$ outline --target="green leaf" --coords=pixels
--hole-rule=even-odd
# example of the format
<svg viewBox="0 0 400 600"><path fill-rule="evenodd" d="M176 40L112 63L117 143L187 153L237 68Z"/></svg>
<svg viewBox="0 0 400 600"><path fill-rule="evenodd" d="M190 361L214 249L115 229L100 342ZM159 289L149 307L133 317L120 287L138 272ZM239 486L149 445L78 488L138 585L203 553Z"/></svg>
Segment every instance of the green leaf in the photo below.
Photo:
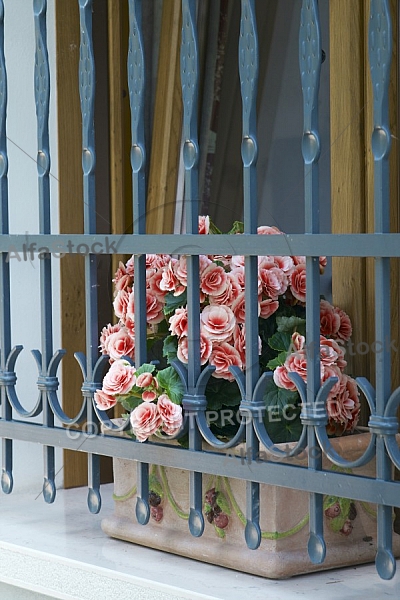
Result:
<svg viewBox="0 0 400 600"><path fill-rule="evenodd" d="M290 346L292 341L290 333L284 332L276 332L273 336L268 339L268 343L271 348L275 350L280 352L288 350Z"/></svg>
<svg viewBox="0 0 400 600"><path fill-rule="evenodd" d="M176 296L170 291L165 297L164 314L167 316L171 315L177 308L185 306L187 302L187 295L186 290L181 294Z"/></svg>
<svg viewBox="0 0 400 600"><path fill-rule="evenodd" d="M222 512L226 513L229 517L231 514L231 508L229 502L224 494L220 491L218 491L216 499L216 504L221 508Z"/></svg>
<svg viewBox="0 0 400 600"><path fill-rule="evenodd" d="M222 379L211 377L206 389L207 407L208 410L218 411L224 406L231 407L235 407L239 405L241 400L240 392L236 382L232 382Z"/></svg>
<svg viewBox="0 0 400 600"><path fill-rule="evenodd" d="M166 357L168 362L170 362L176 358L177 356L177 337L172 335L170 335L165 338L163 345L163 356Z"/></svg>
<svg viewBox="0 0 400 600"><path fill-rule="evenodd" d="M285 362L287 355L287 351L281 351L275 358L270 360L267 364L267 368L273 371L274 370L279 366L283 365Z"/></svg>
<svg viewBox="0 0 400 600"><path fill-rule="evenodd" d="M205 502L204 505L204 510L205 514L206 514L210 513L212 509L211 505L207 502Z"/></svg>
<svg viewBox="0 0 400 600"><path fill-rule="evenodd" d="M181 380L179 376L173 367L168 367L160 371L159 371L156 377L161 388L164 388L166 393L172 402L177 404L181 404L184 392L184 388Z"/></svg>
<svg viewBox="0 0 400 600"><path fill-rule="evenodd" d="M155 365L154 364L144 363L137 369L135 374L138 376L144 373L153 373L155 369Z"/></svg>
<svg viewBox="0 0 400 600"><path fill-rule="evenodd" d="M119 397L122 399L118 400L125 410L127 410L131 412L138 406L142 403L142 399L135 396L125 396L123 397Z"/></svg>
<svg viewBox="0 0 400 600"><path fill-rule="evenodd" d="M224 530L214 525L215 530L219 538L225 538L226 535Z"/></svg>
<svg viewBox="0 0 400 600"><path fill-rule="evenodd" d="M272 378L267 381L263 399L265 403L266 407L273 406L278 406L282 410L289 405L297 405L299 401L299 395L297 391L293 391L278 387L275 383Z"/></svg>
<svg viewBox="0 0 400 600"><path fill-rule="evenodd" d="M240 221L234 221L233 225L231 229L228 233L229 234L236 234L238 233L243 234L244 232L244 223Z"/></svg>
<svg viewBox="0 0 400 600"><path fill-rule="evenodd" d="M222 233L220 229L216 226L214 222L210 219L209 226L209 234L220 234Z"/></svg>
<svg viewBox="0 0 400 600"><path fill-rule="evenodd" d="M264 417L264 424L270 436L274 443L280 443L294 441L299 439L302 429L302 425L300 419L300 400L298 392L295 392L278 387L271 378L267 384L263 399L267 410Z"/></svg>
<svg viewBox="0 0 400 600"><path fill-rule="evenodd" d="M159 480L155 474L150 474L149 479L149 490L152 491L157 494L162 498L163 498L164 494L163 488Z"/></svg>
<svg viewBox="0 0 400 600"><path fill-rule="evenodd" d="M294 315L289 317L285 316L277 316L276 319L277 327L277 331L282 333L286 332L291 334L297 331L303 335L305 335L306 320L300 317Z"/></svg>

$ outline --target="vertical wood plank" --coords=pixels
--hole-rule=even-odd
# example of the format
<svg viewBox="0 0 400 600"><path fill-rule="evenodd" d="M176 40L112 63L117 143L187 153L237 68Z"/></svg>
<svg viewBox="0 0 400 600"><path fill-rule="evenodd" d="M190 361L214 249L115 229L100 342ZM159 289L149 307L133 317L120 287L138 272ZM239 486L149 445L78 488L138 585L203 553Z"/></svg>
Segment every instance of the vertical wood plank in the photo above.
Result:
<svg viewBox="0 0 400 600"><path fill-rule="evenodd" d="M365 134L364 111L365 105L364 90L364 18L365 2L348 2L348 0L335 0L329 4L330 12L330 61L331 113L331 213L333 233L362 233L366 231L365 178ZM332 274L333 301L350 314L353 325L353 333L352 340L354 344L345 357L349 364L348 371L354 374L369 376L367 355L357 352L357 345L367 341L367 321L374 306L367 308L364 300L366 289L366 269L365 258L333 258Z"/></svg>
<svg viewBox="0 0 400 600"><path fill-rule="evenodd" d="M56 57L57 65L58 121L59 205L60 233L83 233L82 181L80 104L77 78L79 59L79 13L77 3L66 0L59 0L56 4ZM82 376L73 355L75 351L85 351L84 257L66 255L61 262L61 326L62 346L68 351L62 362L62 394L64 411L71 416L77 413L82 403ZM70 487L87 484L87 461L86 454L64 450L64 487Z"/></svg>
<svg viewBox="0 0 400 600"><path fill-rule="evenodd" d="M147 233L172 233L174 221L181 135L182 109L180 78L181 1L179 0L164 0L163 6L157 81L152 141L147 206Z"/></svg>

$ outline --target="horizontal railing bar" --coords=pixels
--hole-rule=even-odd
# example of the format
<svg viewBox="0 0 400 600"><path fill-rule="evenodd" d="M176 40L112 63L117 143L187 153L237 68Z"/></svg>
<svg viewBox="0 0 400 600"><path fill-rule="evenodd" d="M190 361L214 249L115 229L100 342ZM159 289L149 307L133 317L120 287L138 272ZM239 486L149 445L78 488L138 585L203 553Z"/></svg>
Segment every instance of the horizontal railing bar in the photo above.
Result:
<svg viewBox="0 0 400 600"><path fill-rule="evenodd" d="M162 254L188 254L267 255L335 256L348 257L400 257L400 233L375 234L297 234L275 235L190 235L140 235L134 234L126 235L84 234L18 234L0 235L0 252L8 253L10 261L28 261L38 254L44 254L48 249L57 259L62 254Z"/></svg>
<svg viewBox="0 0 400 600"><path fill-rule="evenodd" d="M373 503L379 503L383 505L400 507L399 483L380 480L332 471L318 471L283 463L254 461L248 462L246 456L208 452L197 452L174 446L155 444L142 444L119 436L91 435L84 432L59 428L46 428L39 424L0 420L0 437L26 441L78 451L124 459L133 460L186 470L192 470L213 475L219 475L283 487L329 495L334 489L337 496ZM353 484L357 478L357 491ZM379 495L375 494L379 485Z"/></svg>

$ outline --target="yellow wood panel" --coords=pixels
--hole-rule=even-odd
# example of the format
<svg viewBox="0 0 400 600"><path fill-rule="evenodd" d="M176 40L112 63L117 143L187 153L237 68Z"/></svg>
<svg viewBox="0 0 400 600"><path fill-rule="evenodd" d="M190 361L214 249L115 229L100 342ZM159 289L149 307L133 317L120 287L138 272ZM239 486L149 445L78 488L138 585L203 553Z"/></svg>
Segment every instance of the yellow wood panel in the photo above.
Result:
<svg viewBox="0 0 400 600"><path fill-rule="evenodd" d="M365 179L364 146L365 139L364 124L364 3L345 0L332 0L330 4L330 59L331 113L331 209L333 233L365 233ZM365 260L354 258L333 258L333 301L348 312L353 322L353 334L352 339L355 344L366 341L367 331L366 327L367 311L364 300L366 281ZM368 375L368 363L365 355L354 352L354 356L347 355L350 373Z"/></svg>
<svg viewBox="0 0 400 600"><path fill-rule="evenodd" d="M77 77L79 60L79 18L78 5L68 0L59 0L56 4L57 42L58 133L59 139L58 157L59 167L59 199L60 233L83 232L80 105ZM62 362L62 393L64 410L71 416L77 412L82 403L82 375L73 355L74 351L85 351L85 325L84 268L83 257L67 255L61 260L61 325L62 345L68 352ZM76 452L64 451L64 487L83 485L87 482L87 464L86 455Z"/></svg>
<svg viewBox="0 0 400 600"><path fill-rule="evenodd" d="M129 25L128 5L124 3L115 5L115 0L108 0L109 14L108 25L109 29L108 42L109 62L110 138L110 170L111 230L112 234L123 234L128 232L127 223L131 224L132 220L131 186L129 153L130 143L129 98L127 80L127 52ZM112 273L116 272L120 260L125 262L126 258L122 255L112 255ZM118 404L114 410L114 416L119 417L125 410Z"/></svg>
<svg viewBox="0 0 400 600"><path fill-rule="evenodd" d="M179 152L181 137L182 109L180 74L181 0L164 0L163 5L156 94L153 129L147 205L147 233L173 233L176 198L176 192L179 162Z"/></svg>
<svg viewBox="0 0 400 600"><path fill-rule="evenodd" d="M80 37L78 4L69 0L58 0L56 4L56 49L58 108L58 122L59 206L60 233L83 233L83 195L81 157L82 144L81 131L81 118L78 79L79 49ZM83 400L81 389L82 383L82 373L74 357L74 352L80 351L85 352L85 312L84 257L67 255L61 261L60 269L61 293L61 329L62 347L66 349L67 353L62 362L62 388L63 408L68 415L73 416L79 411ZM64 486L68 488L87 484L87 457L86 453L64 450ZM101 463L102 481L111 481L111 459L102 457Z"/></svg>
<svg viewBox="0 0 400 600"><path fill-rule="evenodd" d="M336 233L374 232L374 164L371 149L371 138L373 127L373 109L372 90L369 72L368 47L369 1L363 0L356 4L345 0L334 0L330 2L331 114L331 139L332 231ZM347 356L352 374L367 376L374 385L375 377L375 354L371 351L364 355L357 353L357 344L363 342L371 345L375 338L375 300L374 259L335 258L333 262L333 287L334 301L348 311L352 318L354 329L353 337L355 356ZM398 85L396 68L397 8L395 0L391 0L393 23L393 37L395 48L392 66L390 97L390 121L393 145L390 158L391 220L391 231L399 231L400 222L398 190L398 128L397 99ZM400 339L399 306L399 261L393 259L391 272L392 326L391 334L398 348ZM392 364L392 387L400 384L398 353L394 353Z"/></svg>

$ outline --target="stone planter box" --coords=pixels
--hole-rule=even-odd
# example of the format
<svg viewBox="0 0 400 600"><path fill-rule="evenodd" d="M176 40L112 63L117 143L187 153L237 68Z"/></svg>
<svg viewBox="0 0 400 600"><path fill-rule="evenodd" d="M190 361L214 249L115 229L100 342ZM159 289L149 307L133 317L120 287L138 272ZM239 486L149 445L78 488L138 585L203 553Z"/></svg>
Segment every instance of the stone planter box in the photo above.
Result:
<svg viewBox="0 0 400 600"><path fill-rule="evenodd" d="M115 510L114 515L103 520L102 527L105 533L113 537L206 562L269 578L284 578L304 573L370 562L374 561L376 550L376 520L375 505L338 498L325 498L324 530L327 549L325 562L321 565L312 564L307 554L308 530L308 493L269 485L261 485L261 508L260 523L262 532L262 543L256 551L248 549L244 539L245 481L205 475L203 479L203 498L207 497L211 504L205 505L205 512L214 509L212 514L207 515L204 534L199 538L191 537L188 528L188 472L181 470L154 466L150 467L152 496L152 517L146 526L139 525L135 519L136 492L136 461L114 459L114 488ZM355 458L360 455L367 446L369 433L334 439L335 448L344 456ZM371 462L356 473L375 476L375 463ZM394 533L394 551L396 556L400 556L400 536ZM305 464L304 460L298 460L298 464ZM330 462L323 467L329 468Z"/></svg>

